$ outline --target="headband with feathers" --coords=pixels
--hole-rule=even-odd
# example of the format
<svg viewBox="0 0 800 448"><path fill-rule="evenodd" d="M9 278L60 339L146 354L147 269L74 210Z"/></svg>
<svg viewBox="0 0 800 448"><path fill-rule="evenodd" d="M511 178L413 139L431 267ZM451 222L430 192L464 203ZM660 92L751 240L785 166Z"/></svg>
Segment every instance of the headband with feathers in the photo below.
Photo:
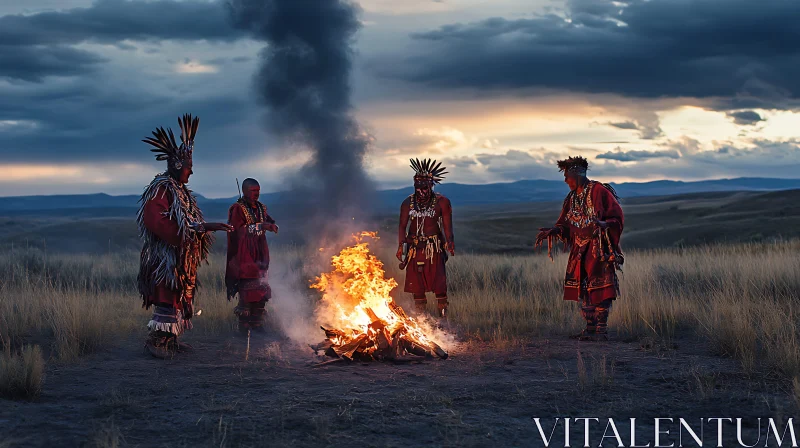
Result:
<svg viewBox="0 0 800 448"><path fill-rule="evenodd" d="M441 166L441 161L437 165L437 160L425 159L421 161L418 159L410 159L412 169L414 169L416 173L414 177L416 179L426 179L438 184L443 179L445 174L449 174L445 170L447 169Z"/></svg>
<svg viewBox="0 0 800 448"><path fill-rule="evenodd" d="M556 161L560 172L569 172L574 173L581 174L585 175L588 168L588 160L580 156L570 157L568 159Z"/></svg>
<svg viewBox="0 0 800 448"><path fill-rule="evenodd" d="M588 169L588 160L580 156L576 156L563 160L556 161L560 171L567 173L573 173L585 176ZM620 198L613 186L607 183L603 183L602 185L611 192L615 199L620 200Z"/></svg>
<svg viewBox="0 0 800 448"><path fill-rule="evenodd" d="M199 122L198 116L193 118L191 114L185 114L177 119L181 132L180 138L181 142L180 146L177 145L171 127L166 130L161 126L152 132L153 137L147 137L141 141L155 147L149 151L156 153L156 160L166 160L176 169L181 169L183 164L192 158L194 139L196 135Z"/></svg>

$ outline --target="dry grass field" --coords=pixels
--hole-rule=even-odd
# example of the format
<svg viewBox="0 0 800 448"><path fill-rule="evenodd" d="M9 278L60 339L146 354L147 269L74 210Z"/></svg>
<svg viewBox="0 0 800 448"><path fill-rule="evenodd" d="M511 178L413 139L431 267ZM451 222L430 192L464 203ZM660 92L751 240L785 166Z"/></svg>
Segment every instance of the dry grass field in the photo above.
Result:
<svg viewBox="0 0 800 448"><path fill-rule="evenodd" d="M728 409L719 398L746 391L748 400L761 400L758 390L769 390L789 400L800 396L800 256L800 241L787 241L768 244L719 245L694 248L628 251L621 281L622 295L611 310L611 343L558 342L583 326L574 303L561 300L561 281L567 256L558 253L552 263L545 255L458 255L448 261L452 326L457 346L450 347L453 359L422 368L421 373L408 366L399 368L407 382L418 376L449 377L456 383L500 369L502 374L518 374L508 367L536 361L539 376L545 367L583 405L592 406L594 389L607 386L620 396L607 396L605 405L647 414L651 408L636 408L636 394L647 396L646 387L632 382L628 391L608 386L626 375L624 365L637 364L641 352L653 358L640 364L663 377L676 370L684 346L692 354L681 368L680 390L712 410ZM132 251L113 255L48 254L39 250L16 250L0 254L0 396L35 400L32 405L18 404L15 412L35 412L36 400L46 403L63 399L77 386L65 378L96 372L115 378L119 369L158 369L161 376L179 367L157 367L140 350L149 313L141 309L135 286L139 255ZM270 306L275 332L293 337L264 340L249 363L242 365L234 334L235 322L223 292L224 258L216 253L201 270L198 306L202 311L190 336L207 349L189 375L201 375L205 368L218 372L217 360L234 374L260 378L265 384L312 371L306 363L299 367L294 362L311 358L301 343L323 339L302 318L313 309L315 295L306 287L314 274L301 249L275 250L270 274L276 297ZM469 423L452 396L435 392L443 386L437 382L419 396L406 387L392 395L410 406L444 408L431 444L483 446L482 423ZM184 443L193 446L192 437L214 446L251 446L254 422L238 423L236 438L225 414L236 409L233 398L248 386L217 396L213 384L206 384L202 405L213 410L214 424L186 430ZM331 398L339 413L302 414L311 439L286 431L280 444L348 444L346 415L353 410L339 398ZM147 446L134 426L120 427L117 419L98 423L99 427L68 431L47 443L81 440L100 446L118 446L124 442ZM103 406L131 418L148 419L137 391L121 387L108 391ZM532 376L509 378L519 402L537 401L548 394L531 387ZM317 401L298 405L291 396L283 395L278 410L284 420L292 418L292 406L323 406ZM375 248L386 263L387 275L403 280L390 249ZM339 381L336 371L317 371L329 386ZM384 367L364 367L364 375L390 375ZM757 412L787 412L786 403L777 409L771 404ZM406 308L410 299L395 290L397 301ZM748 379L735 384L725 373ZM24 422L11 420L19 425L16 434L26 431ZM718 359L733 361L720 371ZM566 403L550 412L572 409ZM0 412L0 423L11 417ZM508 398L508 390L494 392ZM397 435L397 445L407 439ZM125 359L114 358L122 351Z"/></svg>
<svg viewBox="0 0 800 448"><path fill-rule="evenodd" d="M800 348L797 321L800 307L800 245L797 241L759 244L634 251L627 253L625 271L620 275L622 295L612 309L610 324L620 339L654 338L667 342L681 333L702 335L717 347L720 353L738 358L748 370L766 362L789 377L800 376ZM37 250L21 251L0 255L0 338L5 348L16 350L28 343L41 343L46 353L59 360L74 360L131 333L138 333L150 314L141 309L135 287L139 255L132 252L114 255L46 254ZM561 300L561 283L567 255L558 253L552 262L542 253L529 256L489 255L457 255L448 262L452 322L469 337L492 340L503 340L535 335L564 335L582 328L575 304ZM215 253L199 273L202 290L197 303L203 314L197 318L196 332L213 336L234 330L230 304L224 298L224 257ZM272 282L283 295L290 295L299 312L312 309L315 296L306 286L316 273L304 267L302 250L284 250L273 253ZM388 250L383 250L387 275L402 281L402 273ZM396 288L394 296L400 304L410 306L408 298Z"/></svg>

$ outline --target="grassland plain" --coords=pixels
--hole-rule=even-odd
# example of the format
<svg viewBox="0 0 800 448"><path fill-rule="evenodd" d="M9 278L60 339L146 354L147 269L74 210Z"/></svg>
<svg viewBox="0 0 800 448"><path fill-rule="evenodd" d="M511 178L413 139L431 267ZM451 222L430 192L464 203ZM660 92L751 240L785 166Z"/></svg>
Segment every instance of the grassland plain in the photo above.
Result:
<svg viewBox="0 0 800 448"><path fill-rule="evenodd" d="M446 375L455 384L470 376L519 374L508 366L525 365L533 357L562 381L556 389L577 396L582 405L645 414L654 410L637 404L637 396L646 397L648 386L632 382L628 393L619 387L620 376L634 382L636 375L628 371L642 349L665 364L648 370L648 379L656 372L675 389L667 401L687 393L698 408L718 411L730 406L736 395L736 400L764 401L748 411L782 415L795 409L794 397L800 397L800 338L797 313L800 308L800 241L782 241L771 243L723 245L628 251L621 280L622 294L611 313L613 342L589 346L559 341L582 326L574 304L561 300L561 283L566 257L558 252L553 262L542 254L524 256L459 254L448 262L453 325L459 341L452 372ZM0 254L0 340L4 346L0 370L0 390L7 396L37 398L46 407L70 395L78 386L66 379L78 375L86 388L89 371L112 377L121 370L153 369L139 347L149 313L142 310L135 289L139 255L132 251L106 255L53 254L30 248ZM284 339L262 340L250 363L241 364L230 304L224 299L224 257L215 253L199 273L202 289L198 307L203 311L191 336L209 349L179 375L201 375L205 368L215 372L224 368L254 380L266 366L271 373L257 382L297 375L295 361L309 357ZM315 389L318 399L300 404L292 394L279 395L281 420L292 429L279 435L282 444L348 443L347 426L352 426L355 403L336 399L336 374L324 373L330 390ZM392 398L436 420L429 443L484 445L484 425L466 418L473 411L456 405L463 395L440 393L435 381L416 392L412 384L393 389ZM141 420L147 406L127 382L110 391L105 405L116 420L101 421L93 414L95 428L69 429L47 443L90 439L103 447L123 442L148 445L129 418L120 416L131 410ZM184 446L197 439L219 447L258 444L257 421L238 421L234 432L226 411L247 387L244 379L239 387L217 396L212 383L204 384L207 412L197 418L215 419L185 433ZM302 248L275 250L270 278L279 286L277 294L291 295L292 308L280 309L287 301L274 301L272 315L310 311L316 296L306 287L314 274ZM506 387L513 383L521 404L549 396L532 385L530 376L499 379ZM415 369L403 366L404 381L444 375L441 364ZM390 247L377 247L389 276L402 280ZM371 383L390 372L372 366L364 371ZM25 438L26 424L13 419L11 435ZM41 412L36 403L15 408L21 414ZM580 412L583 408L561 403L553 412ZM339 411L314 413L314 405L325 409L326 400ZM404 434L395 434L388 445L407 443ZM369 412L396 414L384 403ZM471 404L492 407L490 394ZM397 301L407 307L409 298L395 290ZM171 366L157 369L162 376L179 367ZM310 438L301 437L303 424L312 431ZM362 430L367 431L375 420L364 420ZM304 410L301 418L291 412L297 406ZM0 421L10 422L11 415L0 413ZM494 398L512 393L497 389ZM600 393L601 403L593 403L592 395ZM597 392L608 385L612 395ZM128 354L122 359L116 357L120 350ZM37 358L48 361L44 370ZM491 428L503 422L486 422Z"/></svg>
<svg viewBox="0 0 800 448"><path fill-rule="evenodd" d="M682 247L720 243L758 243L781 239L800 238L800 190L771 192L730 192L685 194L659 197L644 197L623 199L626 221L624 244L627 249L651 249L667 247ZM133 208L88 208L53 210L27 210L0 215L0 251L24 248L38 248L50 252L107 253L139 249L140 243L133 218L137 211ZM464 206L454 203L454 214L456 237L461 253L529 255L539 227L552 225L560 211L561 202L538 202ZM274 207L269 210L281 225L281 235L270 243L288 246L303 245L303 238L289 208ZM376 216L375 228L387 236L396 233L397 214ZM228 208L218 204L204 209L209 220L226 220ZM213 250L223 252L225 244L216 244Z"/></svg>

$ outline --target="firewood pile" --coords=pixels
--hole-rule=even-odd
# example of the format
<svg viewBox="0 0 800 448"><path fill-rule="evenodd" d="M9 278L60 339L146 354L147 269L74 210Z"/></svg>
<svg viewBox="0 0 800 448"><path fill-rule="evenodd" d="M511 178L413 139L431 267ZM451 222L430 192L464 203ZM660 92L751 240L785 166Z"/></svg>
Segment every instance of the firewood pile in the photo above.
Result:
<svg viewBox="0 0 800 448"><path fill-rule="evenodd" d="M395 303L390 294L398 283L392 278L387 278L382 262L370 251L369 242L378 239L376 232L363 232L353 235L355 244L344 248L336 255L331 256L331 271L319 275L309 287L322 293L315 311L316 321L325 333L326 339L310 348L338 360L398 360L408 355L420 357L446 359L449 355L435 341L435 331L429 326L413 317L409 317L399 305Z"/></svg>
<svg viewBox="0 0 800 448"><path fill-rule="evenodd" d="M369 307L365 310L372 320L365 332L358 332L354 331L348 334L340 330L321 327L327 337L324 341L312 347L317 353L321 352L330 357L358 361L381 360L392 360L399 359L407 355L411 355L428 358L438 357L445 360L449 354L437 344L427 339L415 321L407 316L402 308L391 300L389 306L396 320L389 322L379 318Z"/></svg>

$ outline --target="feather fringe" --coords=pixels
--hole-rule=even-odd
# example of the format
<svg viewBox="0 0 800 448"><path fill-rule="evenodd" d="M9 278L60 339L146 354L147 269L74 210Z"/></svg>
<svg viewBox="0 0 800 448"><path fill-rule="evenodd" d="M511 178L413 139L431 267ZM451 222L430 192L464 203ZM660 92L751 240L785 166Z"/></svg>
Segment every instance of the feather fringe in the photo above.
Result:
<svg viewBox="0 0 800 448"><path fill-rule="evenodd" d="M140 237L143 241L138 279L139 291L143 299L153 294L156 285L161 284L173 290L185 291L196 278L197 268L207 257L214 238L211 233L197 232L191 228L191 224L204 221L202 213L197 204L196 199L186 186L177 182L165 172L157 175L145 189L139 201L140 205L137 215L137 223ZM172 247L148 230L144 224L144 210L146 202L155 198L159 191L173 198L166 216L178 224L181 241L180 247ZM149 308L149 304L145 303L145 308Z"/></svg>
<svg viewBox="0 0 800 448"><path fill-rule="evenodd" d="M171 333L177 336L179 336L184 332L192 329L193 327L191 320L182 319L180 322L174 323L170 323L158 322L154 320L150 320L147 325L147 328L152 331L161 331Z"/></svg>

